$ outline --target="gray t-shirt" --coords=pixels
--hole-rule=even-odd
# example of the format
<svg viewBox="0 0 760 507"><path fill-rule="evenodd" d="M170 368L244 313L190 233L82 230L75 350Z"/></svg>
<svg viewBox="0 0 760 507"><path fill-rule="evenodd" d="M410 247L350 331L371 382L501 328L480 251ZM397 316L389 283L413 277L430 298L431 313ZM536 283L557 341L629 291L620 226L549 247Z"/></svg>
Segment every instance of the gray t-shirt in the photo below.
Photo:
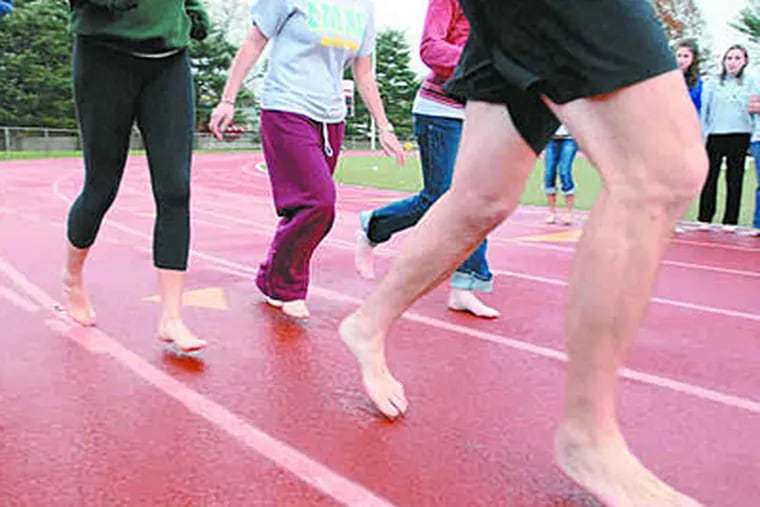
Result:
<svg viewBox="0 0 760 507"><path fill-rule="evenodd" d="M753 129L753 124L751 116L747 109L749 98L756 88L752 78L746 74L740 83L735 77L727 76L722 84L718 77L705 82L703 86L701 113L700 118L704 135L715 134L736 134L751 133Z"/></svg>
<svg viewBox="0 0 760 507"><path fill-rule="evenodd" d="M270 41L272 47L268 70L264 83L261 101L263 109L300 113L320 122L335 123L345 119L346 111L342 82L345 69L356 57L370 55L374 50L376 36L372 0L258 0L251 8L252 21Z"/></svg>

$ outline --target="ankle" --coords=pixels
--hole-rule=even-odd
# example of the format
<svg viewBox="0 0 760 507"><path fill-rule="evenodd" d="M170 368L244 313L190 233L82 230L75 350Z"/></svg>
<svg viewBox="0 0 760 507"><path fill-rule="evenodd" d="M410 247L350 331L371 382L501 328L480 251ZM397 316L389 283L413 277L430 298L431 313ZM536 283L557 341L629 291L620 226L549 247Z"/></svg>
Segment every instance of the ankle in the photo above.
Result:
<svg viewBox="0 0 760 507"><path fill-rule="evenodd" d="M609 445L609 444L622 442L622 436L617 425L614 421L612 423L596 424L585 421L566 419L560 425L556 432L556 438L558 442L568 445L583 447L599 447Z"/></svg>
<svg viewBox="0 0 760 507"><path fill-rule="evenodd" d="M73 273L68 270L65 270L63 276L63 282L65 285L70 287L75 286L81 286L83 283L83 279L81 271L77 273Z"/></svg>
<svg viewBox="0 0 760 507"><path fill-rule="evenodd" d="M168 328L172 328L183 325L183 321L182 321L181 317L175 316L162 316L159 322L159 326L161 329Z"/></svg>
<svg viewBox="0 0 760 507"><path fill-rule="evenodd" d="M352 337L365 340L366 341L374 341L375 337L380 336L385 336L383 330L378 326L374 325L369 317L360 308L352 313L343 320L342 324Z"/></svg>

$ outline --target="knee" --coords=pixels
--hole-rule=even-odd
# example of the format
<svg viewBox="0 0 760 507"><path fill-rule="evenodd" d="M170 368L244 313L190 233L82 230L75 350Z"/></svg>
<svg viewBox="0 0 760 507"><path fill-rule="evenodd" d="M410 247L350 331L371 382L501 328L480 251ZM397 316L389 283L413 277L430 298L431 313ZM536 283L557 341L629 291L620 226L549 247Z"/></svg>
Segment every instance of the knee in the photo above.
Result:
<svg viewBox="0 0 760 507"><path fill-rule="evenodd" d="M440 198L442 194L433 194L423 190L418 196L415 203L416 211L419 215L425 214L436 201Z"/></svg>
<svg viewBox="0 0 760 507"><path fill-rule="evenodd" d="M468 226L478 230L489 230L497 226L505 220L515 208L518 203L514 200L510 199L505 195L501 193L478 193L473 192L460 195L462 205L458 206L462 220L466 222Z"/></svg>
<svg viewBox="0 0 760 507"><path fill-rule="evenodd" d="M608 185L618 197L629 201L636 206L682 207L689 204L700 191L706 178L708 162L704 149L683 150L679 149L665 150L656 156L622 169L623 179Z"/></svg>
<svg viewBox="0 0 760 507"><path fill-rule="evenodd" d="M689 202L699 193L703 186L707 175L708 167L708 162L706 154L703 149L699 149L689 152L688 154L682 153L678 160L673 162L675 169L669 178L674 200L683 201Z"/></svg>
<svg viewBox="0 0 760 507"><path fill-rule="evenodd" d="M188 182L179 182L174 184L166 186L156 191L156 199L158 206L164 208L181 209L189 207L190 195L190 188Z"/></svg>
<svg viewBox="0 0 760 507"><path fill-rule="evenodd" d="M321 192L312 199L310 199L306 207L307 212L312 220L324 222L327 228L330 228L336 215L336 203L337 199L334 187L329 187Z"/></svg>
<svg viewBox="0 0 760 507"><path fill-rule="evenodd" d="M322 203L312 208L312 214L320 220L325 221L323 222L331 224L335 218L336 214L335 207L334 203Z"/></svg>
<svg viewBox="0 0 760 507"><path fill-rule="evenodd" d="M113 203L117 194L117 186L98 186L85 184L79 197L76 203L76 207L87 210L88 213L96 215L104 214L110 207Z"/></svg>

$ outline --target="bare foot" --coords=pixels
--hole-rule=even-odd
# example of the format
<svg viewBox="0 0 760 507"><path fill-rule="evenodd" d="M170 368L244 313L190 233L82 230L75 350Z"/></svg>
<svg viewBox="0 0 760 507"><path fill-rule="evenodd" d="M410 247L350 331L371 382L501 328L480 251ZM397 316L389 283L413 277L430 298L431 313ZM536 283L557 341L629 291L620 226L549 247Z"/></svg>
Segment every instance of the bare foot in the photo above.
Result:
<svg viewBox="0 0 760 507"><path fill-rule="evenodd" d="M283 304L284 303L280 300L275 299L268 296L265 296L265 300L267 304L276 308L282 308Z"/></svg>
<svg viewBox="0 0 760 507"><path fill-rule="evenodd" d="M310 313L306 304L304 300L294 300L292 301L282 302L282 310L285 314L298 319L305 319L310 317Z"/></svg>
<svg viewBox="0 0 760 507"><path fill-rule="evenodd" d="M477 298L473 291L458 289L451 289L448 300L448 308L457 311L465 311L479 317L492 319L501 316L499 311L486 305Z"/></svg>
<svg viewBox="0 0 760 507"><path fill-rule="evenodd" d="M96 322L96 315L87 293L84 288L81 277L76 277L66 273L63 282L64 306L67 313L73 320L84 326L94 326Z"/></svg>
<svg viewBox="0 0 760 507"><path fill-rule="evenodd" d="M357 271L362 278L370 280L375 278L374 267L373 248L367 236L364 231L361 230L356 232L355 237L355 248L354 257L355 267Z"/></svg>
<svg viewBox="0 0 760 507"><path fill-rule="evenodd" d="M165 342L174 344L184 352L191 352L198 351L206 347L207 342L198 338L187 328L182 320L179 319L163 320L159 326L159 330L158 334L160 339Z"/></svg>
<svg viewBox="0 0 760 507"><path fill-rule="evenodd" d="M265 299L266 303L275 308L281 309L282 312L294 318L301 319L306 319L310 317L310 313L306 305L305 300L294 300L285 302L265 295Z"/></svg>
<svg viewBox="0 0 760 507"><path fill-rule="evenodd" d="M603 442L592 441L586 432L571 430L565 425L559 429L555 437L555 458L560 469L569 477L605 504L614 507L701 507L697 501L676 491L659 479L641 464L628 448L621 435L617 434Z"/></svg>
<svg viewBox="0 0 760 507"><path fill-rule="evenodd" d="M408 402L405 396L402 384L393 377L387 368L384 353L384 335L368 333L362 329L360 321L355 312L342 321L339 327L339 333L341 338L359 362L363 382L367 393L377 408L387 417L392 419L397 418L404 414L408 407Z"/></svg>

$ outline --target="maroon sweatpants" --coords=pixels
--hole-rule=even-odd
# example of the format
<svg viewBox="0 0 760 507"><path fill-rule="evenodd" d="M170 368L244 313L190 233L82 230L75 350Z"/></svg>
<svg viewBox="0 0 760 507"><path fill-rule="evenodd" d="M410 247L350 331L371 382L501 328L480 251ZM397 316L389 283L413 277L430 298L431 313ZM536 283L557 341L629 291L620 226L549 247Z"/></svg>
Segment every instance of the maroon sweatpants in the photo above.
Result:
<svg viewBox="0 0 760 507"><path fill-rule="evenodd" d="M273 194L276 211L281 218L265 260L260 264L255 284L267 296L284 301L305 299L309 282L310 260L315 249L331 228L335 217L336 188L332 178L342 143L345 123L322 124L300 114L276 111L263 110L261 114L261 134L264 154Z"/></svg>

